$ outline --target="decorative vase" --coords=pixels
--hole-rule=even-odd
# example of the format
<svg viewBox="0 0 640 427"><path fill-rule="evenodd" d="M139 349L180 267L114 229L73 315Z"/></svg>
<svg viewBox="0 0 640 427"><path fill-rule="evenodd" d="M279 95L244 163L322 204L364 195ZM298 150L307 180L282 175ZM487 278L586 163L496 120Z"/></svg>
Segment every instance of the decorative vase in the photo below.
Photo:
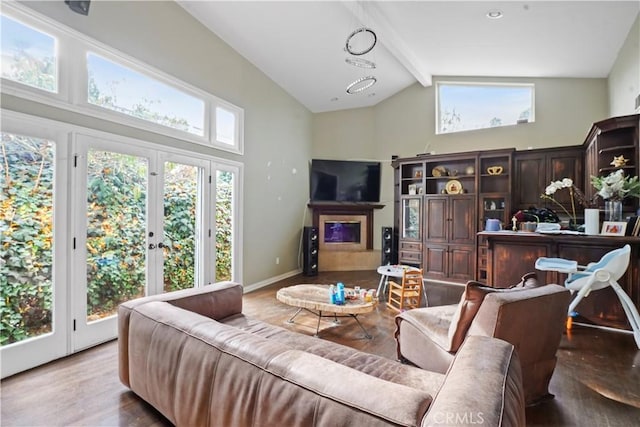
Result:
<svg viewBox="0 0 640 427"><path fill-rule="evenodd" d="M585 225L585 233L588 235L595 235L599 234L599 209L585 209L584 213Z"/></svg>
<svg viewBox="0 0 640 427"><path fill-rule="evenodd" d="M622 201L613 201L607 200L609 201L605 201L605 221L622 221Z"/></svg>

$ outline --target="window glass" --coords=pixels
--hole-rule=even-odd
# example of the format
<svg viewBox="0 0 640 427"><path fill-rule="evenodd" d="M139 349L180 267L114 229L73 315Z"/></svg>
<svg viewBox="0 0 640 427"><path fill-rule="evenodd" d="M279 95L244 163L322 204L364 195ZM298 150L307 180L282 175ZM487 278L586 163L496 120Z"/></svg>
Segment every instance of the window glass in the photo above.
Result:
<svg viewBox="0 0 640 427"><path fill-rule="evenodd" d="M236 140L235 130L236 126L236 117L234 113L221 107L216 107L216 140L219 142L230 145L234 145Z"/></svg>
<svg viewBox="0 0 640 427"><path fill-rule="evenodd" d="M55 38L2 15L1 20L1 59L2 77L33 87L55 93L58 91L57 72L56 40Z"/></svg>
<svg viewBox="0 0 640 427"><path fill-rule="evenodd" d="M512 125L534 121L534 86L527 84L516 85L500 84L482 84L452 83L438 83L438 133L448 133L480 129Z"/></svg>
<svg viewBox="0 0 640 427"><path fill-rule="evenodd" d="M216 170L216 193L215 197L216 211L216 274L215 281L233 280L233 226L234 214L233 210L234 186L234 175L231 171Z"/></svg>
<svg viewBox="0 0 640 427"><path fill-rule="evenodd" d="M205 104L203 100L196 98L168 85L99 56L91 53L87 57L88 85L88 103L141 119L204 137Z"/></svg>
<svg viewBox="0 0 640 427"><path fill-rule="evenodd" d="M55 142L48 140L2 132L0 144L0 240L0 303L0 346L40 336L52 332L53 320L53 278L54 254L53 250L54 174Z"/></svg>

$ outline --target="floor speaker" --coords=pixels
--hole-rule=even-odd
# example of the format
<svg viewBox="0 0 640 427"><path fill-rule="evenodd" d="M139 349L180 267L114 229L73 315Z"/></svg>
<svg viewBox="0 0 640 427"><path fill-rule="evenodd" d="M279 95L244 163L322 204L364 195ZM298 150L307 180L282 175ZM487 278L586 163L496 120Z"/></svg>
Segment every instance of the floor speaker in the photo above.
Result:
<svg viewBox="0 0 640 427"><path fill-rule="evenodd" d="M318 251L319 245L318 241L319 237L318 227L303 227L303 274L306 276L316 276L318 273Z"/></svg>
<svg viewBox="0 0 640 427"><path fill-rule="evenodd" d="M382 227L382 231L381 254L381 265L394 264L393 227Z"/></svg>

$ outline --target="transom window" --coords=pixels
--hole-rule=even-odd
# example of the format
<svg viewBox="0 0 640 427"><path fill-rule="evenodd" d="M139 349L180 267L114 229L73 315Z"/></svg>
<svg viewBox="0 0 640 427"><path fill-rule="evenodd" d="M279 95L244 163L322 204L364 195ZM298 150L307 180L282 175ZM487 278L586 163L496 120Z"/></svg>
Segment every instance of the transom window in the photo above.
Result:
<svg viewBox="0 0 640 427"><path fill-rule="evenodd" d="M241 154L243 153L243 135L244 113L242 109L200 89L128 56L15 2L3 4L1 19L1 38L2 92L111 121Z"/></svg>
<svg viewBox="0 0 640 427"><path fill-rule="evenodd" d="M441 134L520 124L534 121L534 84L469 83L447 82L439 82L437 86L437 133Z"/></svg>
<svg viewBox="0 0 640 427"><path fill-rule="evenodd" d="M29 86L54 93L58 92L56 39L45 33L32 28L6 16L1 15L1 43L2 77Z"/></svg>
<svg viewBox="0 0 640 427"><path fill-rule="evenodd" d="M180 91L170 86L93 53L87 54L88 90L87 102L108 109L175 129L181 130L195 135L204 136L205 101ZM233 141L233 133L230 140Z"/></svg>

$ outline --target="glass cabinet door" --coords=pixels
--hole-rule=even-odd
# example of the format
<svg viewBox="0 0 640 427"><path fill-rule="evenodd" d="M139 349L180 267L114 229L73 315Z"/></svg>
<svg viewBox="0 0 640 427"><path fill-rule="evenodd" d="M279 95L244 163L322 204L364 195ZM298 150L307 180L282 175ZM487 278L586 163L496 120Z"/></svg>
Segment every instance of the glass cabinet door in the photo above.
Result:
<svg viewBox="0 0 640 427"><path fill-rule="evenodd" d="M402 200L402 238L407 239L420 240L421 234L420 220L421 216L420 212L421 206L421 198L406 198Z"/></svg>

